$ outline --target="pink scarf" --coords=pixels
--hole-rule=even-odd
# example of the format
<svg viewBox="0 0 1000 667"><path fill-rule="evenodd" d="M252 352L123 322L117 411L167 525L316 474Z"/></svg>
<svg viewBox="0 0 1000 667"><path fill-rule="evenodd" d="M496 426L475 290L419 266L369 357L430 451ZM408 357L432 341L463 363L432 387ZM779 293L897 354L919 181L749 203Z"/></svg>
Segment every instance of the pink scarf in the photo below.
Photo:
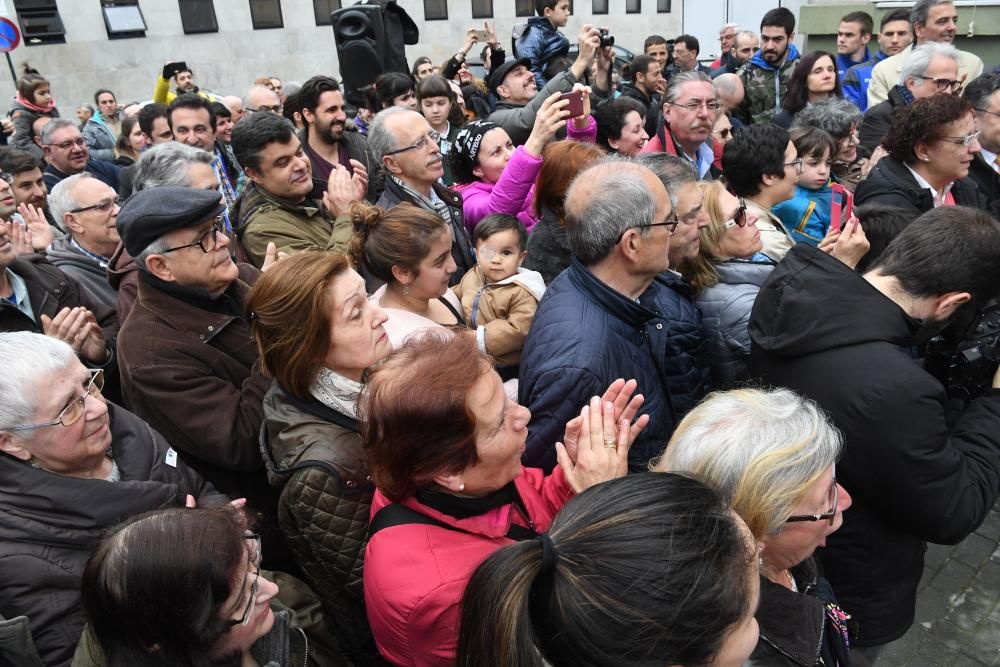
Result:
<svg viewBox="0 0 1000 667"><path fill-rule="evenodd" d="M44 107L39 106L27 100L18 92L15 97L15 101L32 111L42 114L50 114L56 106L54 98L50 100L49 104Z"/></svg>

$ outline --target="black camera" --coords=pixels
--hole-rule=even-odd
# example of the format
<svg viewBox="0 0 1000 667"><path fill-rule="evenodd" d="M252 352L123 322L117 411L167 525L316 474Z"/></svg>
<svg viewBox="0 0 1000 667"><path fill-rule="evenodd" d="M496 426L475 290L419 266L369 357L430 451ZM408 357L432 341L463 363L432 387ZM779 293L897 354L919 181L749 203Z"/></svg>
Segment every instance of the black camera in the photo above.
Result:
<svg viewBox="0 0 1000 667"><path fill-rule="evenodd" d="M600 38L600 48L605 48L609 47L614 46L615 42L614 36L609 34L609 30L606 28L599 28Z"/></svg>
<svg viewBox="0 0 1000 667"><path fill-rule="evenodd" d="M960 311L953 322L938 336L928 341L926 349L925 366L945 387L949 403L948 423L952 423L969 405L977 397L992 386L993 377L1000 365L1000 301L991 300L982 308L972 308L964 313Z"/></svg>

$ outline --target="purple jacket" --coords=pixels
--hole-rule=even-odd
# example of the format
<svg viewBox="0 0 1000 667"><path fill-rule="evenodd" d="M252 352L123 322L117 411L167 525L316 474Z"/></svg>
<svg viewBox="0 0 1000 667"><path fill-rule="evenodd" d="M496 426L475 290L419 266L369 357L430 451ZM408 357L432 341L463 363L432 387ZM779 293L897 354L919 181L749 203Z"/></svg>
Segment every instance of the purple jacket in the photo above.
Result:
<svg viewBox="0 0 1000 667"><path fill-rule="evenodd" d="M455 188L463 197L463 212L465 223L470 235L480 220L493 213L504 213L516 216L530 233L537 221L533 208L534 196L534 183L543 163L542 157L536 158L527 153L522 144L515 149L500 178L495 184L482 181L475 181ZM584 130L575 130L571 122L568 126L568 139L594 143L596 136L596 123L591 116L589 126Z"/></svg>

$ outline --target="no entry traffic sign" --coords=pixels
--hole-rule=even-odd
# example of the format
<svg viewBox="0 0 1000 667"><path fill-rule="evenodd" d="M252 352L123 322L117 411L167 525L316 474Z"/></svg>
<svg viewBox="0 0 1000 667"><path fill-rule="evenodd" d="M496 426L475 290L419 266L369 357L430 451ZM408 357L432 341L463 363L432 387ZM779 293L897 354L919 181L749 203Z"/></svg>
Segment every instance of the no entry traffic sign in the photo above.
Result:
<svg viewBox="0 0 1000 667"><path fill-rule="evenodd" d="M21 37L20 32L16 24L9 19L0 17L0 52L6 53L14 50L20 43Z"/></svg>

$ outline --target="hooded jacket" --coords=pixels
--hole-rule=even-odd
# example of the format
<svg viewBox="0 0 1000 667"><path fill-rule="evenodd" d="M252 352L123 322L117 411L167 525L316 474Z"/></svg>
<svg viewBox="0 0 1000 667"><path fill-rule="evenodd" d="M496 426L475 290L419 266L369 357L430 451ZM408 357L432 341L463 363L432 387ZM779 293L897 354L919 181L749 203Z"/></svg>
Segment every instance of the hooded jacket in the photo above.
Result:
<svg viewBox="0 0 1000 667"><path fill-rule="evenodd" d="M735 259L719 263L715 267L719 275L719 283L700 291L695 300L702 317L703 333L708 345L707 354L710 363L713 388L720 389L728 387L749 377L747 368L750 352L750 338L748 328L751 310L760 288L775 266L775 262L761 253L748 260Z"/></svg>
<svg viewBox="0 0 1000 667"><path fill-rule="evenodd" d="M890 156L884 156L874 167L867 178L859 183L855 191L855 205L859 206L868 203L875 203L900 207L909 210L915 217L934 208L934 199L929 190L919 185L906 166ZM974 181L967 177L953 182L951 192L957 205L970 206L984 210L988 210L985 199L979 191Z"/></svg>
<svg viewBox="0 0 1000 667"><path fill-rule="evenodd" d="M228 501L178 458L165 440L145 422L123 408L108 403L112 451L122 478L118 482L70 477L49 472L5 455L0 455L0 595L0 617L28 616L33 639L44 663L50 667L69 664L86 622L80 600L80 580L90 552L108 529L127 518L143 512L170 507L183 507L187 493L194 496L199 506L218 506Z"/></svg>
<svg viewBox="0 0 1000 667"><path fill-rule="evenodd" d="M640 412L650 415L650 422L634 443L628 456L631 471L645 470L648 462L662 451L679 420L705 396L709 380L700 315L691 298L689 286L669 271L657 276L636 302L611 289L573 257L570 266L552 282L541 301L524 346L519 375L519 402L532 412L524 464L551 470L556 462L554 443L562 439L566 423L577 415L592 396L598 396L617 378L635 378L646 399Z"/></svg>
<svg viewBox="0 0 1000 667"><path fill-rule="evenodd" d="M843 81L848 70L854 66L866 64L872 62L872 56L868 48L865 47L863 58L859 61L853 61L848 54L836 54L836 61L837 74L838 80Z"/></svg>
<svg viewBox="0 0 1000 667"><path fill-rule="evenodd" d="M761 51L757 51L749 62L745 63L738 72L745 88L745 99L736 112L745 124L769 122L781 107L781 101L787 90L791 75L800 58L800 54L794 44L788 44L785 60L777 67L765 62Z"/></svg>
<svg viewBox="0 0 1000 667"><path fill-rule="evenodd" d="M981 524L1000 494L1000 390L990 389L977 398L949 432L946 422L946 392L940 382L923 369L910 353L921 324L844 264L814 247L799 243L780 262L759 292L751 317L751 375L769 385L787 387L819 403L844 436L844 448L836 470L838 480L854 499L841 527L817 553L840 601L860 626L856 644L866 647L887 643L901 637L913 622L917 586L922 576L926 541L955 545Z"/></svg>
<svg viewBox="0 0 1000 667"><path fill-rule="evenodd" d="M70 236L53 242L46 253L50 262L72 278L96 301L114 310L117 306L117 293L108 280L108 262L100 261L82 252L73 245Z"/></svg>
<svg viewBox="0 0 1000 667"><path fill-rule="evenodd" d="M82 134L92 159L112 162L116 159L115 148L117 137L113 128L109 127L98 111L92 117L82 129Z"/></svg>
<svg viewBox="0 0 1000 667"><path fill-rule="evenodd" d="M520 39L515 44L515 57L520 58L528 58L531 62L531 70L534 74L536 83L539 90L543 88L547 81L543 73L548 61L557 56L563 56L568 53L570 45L568 39L546 18L542 16L536 16L528 19L526 28Z"/></svg>

